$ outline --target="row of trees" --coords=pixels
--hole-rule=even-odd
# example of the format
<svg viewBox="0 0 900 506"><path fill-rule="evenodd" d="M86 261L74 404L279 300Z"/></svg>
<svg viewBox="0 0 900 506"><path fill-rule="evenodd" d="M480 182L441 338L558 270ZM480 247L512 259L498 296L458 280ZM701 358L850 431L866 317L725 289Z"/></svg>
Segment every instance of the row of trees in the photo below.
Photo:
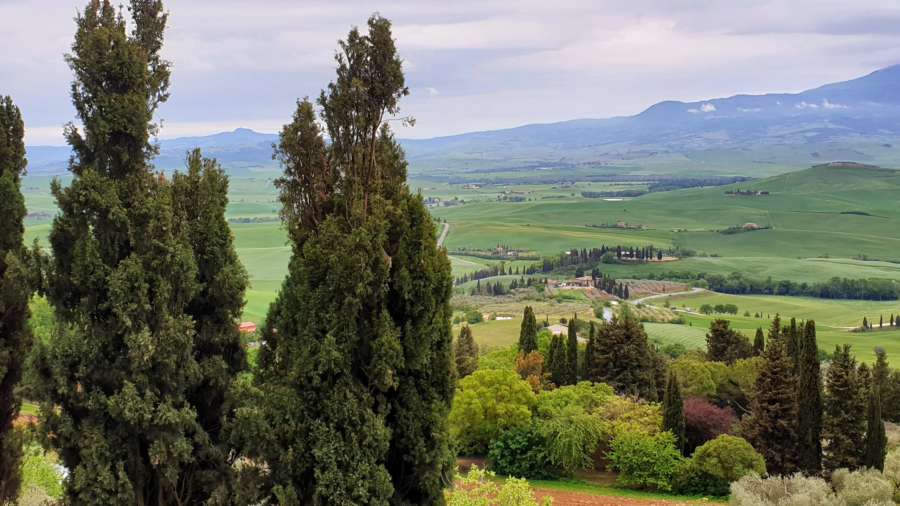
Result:
<svg viewBox="0 0 900 506"><path fill-rule="evenodd" d="M25 210L19 186L25 166L22 117L9 98L0 101L0 341L0 446L0 502L15 500L19 447L10 424L20 405L15 389L29 343L27 303L33 291L45 292L58 318L51 340L35 344L28 394L40 402L42 444L56 452L69 474L64 486L67 504L440 504L454 467L446 423L455 382L450 326L451 265L436 243L433 223L420 197L407 189L405 156L385 123L407 91L388 20L373 15L364 34L353 28L336 55L337 77L315 101L300 100L291 123L283 128L275 153L285 172L276 182L292 249L289 274L265 321L258 371L251 377L235 323L242 310L247 275L239 263L225 216L228 180L218 164L194 150L187 158L187 172L168 178L152 169L154 112L169 96L170 64L161 57L167 15L160 0L130 0L127 17L107 0L91 0L76 19L77 32L67 61L74 74L71 97L81 126L67 125L65 134L72 149L71 184L52 183L59 210L50 233L51 258L26 253L22 241Z"/></svg>

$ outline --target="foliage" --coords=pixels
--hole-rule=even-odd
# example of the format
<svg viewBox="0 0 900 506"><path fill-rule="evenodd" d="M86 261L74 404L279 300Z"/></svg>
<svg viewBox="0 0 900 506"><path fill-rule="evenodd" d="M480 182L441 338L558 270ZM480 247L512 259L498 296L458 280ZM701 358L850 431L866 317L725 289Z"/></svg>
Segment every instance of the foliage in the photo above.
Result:
<svg viewBox="0 0 900 506"><path fill-rule="evenodd" d="M746 437L763 456L768 470L773 474L789 474L798 470L798 441L796 431L797 424L796 379L792 372L791 364L781 339L777 338L769 341L764 357L765 363L757 381L753 399L751 416L744 420Z"/></svg>
<svg viewBox="0 0 900 506"><path fill-rule="evenodd" d="M882 403L878 387L873 386L870 390L868 398L867 421L867 425L865 441L865 451L863 463L867 468L878 469L880 472L884 468L887 443L886 432L882 416Z"/></svg>
<svg viewBox="0 0 900 506"><path fill-rule="evenodd" d="M748 475L731 484L730 506L845 506L843 499L838 497L831 488L823 479L816 477L806 477L797 473L789 476L776 476L764 479L756 475Z"/></svg>
<svg viewBox="0 0 900 506"><path fill-rule="evenodd" d="M490 442L499 436L504 430L515 427L524 427L531 423L531 411L537 401L528 383L520 379L516 373L510 370L479 370L459 382L451 413L449 419L451 433L463 453L482 454L487 452Z"/></svg>
<svg viewBox="0 0 900 506"><path fill-rule="evenodd" d="M553 384L557 386L562 386L566 385L569 377L568 368L568 363L566 359L566 344L561 335L554 335L551 339L547 363L547 369L550 375L550 379Z"/></svg>
<svg viewBox="0 0 900 506"><path fill-rule="evenodd" d="M604 431L608 438L612 438L617 435L624 432L638 433L648 435L654 435L660 432L662 421L660 405L637 399L616 396L609 399L596 413L603 423Z"/></svg>
<svg viewBox="0 0 900 506"><path fill-rule="evenodd" d="M676 375L682 392L685 397L712 397L716 391L716 383L709 365L706 361L693 357L689 355L685 355L672 362L669 368L672 373Z"/></svg>
<svg viewBox="0 0 900 506"><path fill-rule="evenodd" d="M696 448L717 437L724 434L730 434L737 421L733 411L727 407L719 407L702 398L692 397L685 400L684 409L685 416L686 450L688 454L692 453Z"/></svg>
<svg viewBox="0 0 900 506"><path fill-rule="evenodd" d="M716 477L700 469L693 459L688 459L680 463L676 469L672 479L672 492L680 495L725 496L729 495L729 482Z"/></svg>
<svg viewBox="0 0 900 506"><path fill-rule="evenodd" d="M565 384L572 385L577 383L579 378L578 345L578 337L577 335L579 323L578 317L573 317L569 322L568 328L565 359L566 363L566 368L568 376Z"/></svg>
<svg viewBox="0 0 900 506"><path fill-rule="evenodd" d="M598 341L597 370L602 372L597 380L609 384L620 394L629 395L636 395L651 401L657 400L655 352L651 349L644 328L631 314L627 307L610 322L604 323L599 330Z"/></svg>
<svg viewBox="0 0 900 506"><path fill-rule="evenodd" d="M542 354L536 350L525 355L521 351L516 358L515 369L522 379L528 382L531 386L535 393L539 393L543 388L544 382L544 358Z"/></svg>
<svg viewBox="0 0 900 506"><path fill-rule="evenodd" d="M22 487L24 493L34 488L52 499L61 499L63 492L63 483L54 459L37 444L29 444L24 449L21 466L22 472Z"/></svg>
<svg viewBox="0 0 900 506"><path fill-rule="evenodd" d="M532 306L526 306L524 310L524 314L521 326L518 347L519 351L526 355L538 349L537 335L538 327Z"/></svg>
<svg viewBox="0 0 900 506"><path fill-rule="evenodd" d="M710 323L710 329L707 335L707 353L709 360L724 362L731 364L737 359L748 358L753 355L752 345L744 335L730 328L730 324L729 320L717 319Z"/></svg>
<svg viewBox="0 0 900 506"><path fill-rule="evenodd" d="M26 211L25 203L21 190L21 178L24 174L26 166L24 138L24 124L19 110L10 97L0 96L0 217L0 306L0 503L17 499L20 482L19 462L22 457L21 441L12 426L21 405L21 399L16 389L23 375L24 358L31 347L32 333L28 324L29 314L29 302L34 286L33 272L29 272L29 261L23 242Z"/></svg>
<svg viewBox="0 0 900 506"><path fill-rule="evenodd" d="M822 445L821 441L823 418L822 384L816 337L815 321L809 320L798 337L799 341L799 354L797 367L798 383L798 431L800 467L802 471L808 474L816 474L820 472L822 463Z"/></svg>
<svg viewBox="0 0 900 506"><path fill-rule="evenodd" d="M766 474L766 466L763 457L744 439L736 436L726 435L722 435L702 445L694 452L692 459L700 470L727 482L734 482L746 475L753 473L761 476Z"/></svg>
<svg viewBox="0 0 900 506"><path fill-rule="evenodd" d="M566 473L571 474L579 470L593 467L593 455L600 443L604 434L602 422L594 415L577 405L568 405L562 411L551 418L541 420L539 427L547 445L547 453L551 462Z"/></svg>
<svg viewBox="0 0 900 506"><path fill-rule="evenodd" d="M851 353L849 346L837 347L833 355L833 359L827 371L824 405L824 412L822 436L826 442L824 449L823 463L826 470L835 470L839 468L857 469L862 463L865 444L865 420L866 410L859 386L855 359Z"/></svg>
<svg viewBox="0 0 900 506"><path fill-rule="evenodd" d="M493 472L481 470L474 465L467 475L459 479L457 487L453 490L444 492L447 506L539 506L527 481L519 478L507 478L501 487L496 480ZM552 505L552 499L546 498L540 505L547 506Z"/></svg>
<svg viewBox="0 0 900 506"><path fill-rule="evenodd" d="M846 502L847 506L862 506L874 501L878 504L893 504L892 497L894 493L894 485L888 478L884 477L880 471L872 469L863 469L852 471L843 468L834 471L831 476L831 482L838 496Z"/></svg>
<svg viewBox="0 0 900 506"><path fill-rule="evenodd" d="M473 373L478 367L478 361L479 353L478 346L474 339L472 332L471 327L467 325L462 325L460 332L455 344L454 353L457 376L463 378Z"/></svg>
<svg viewBox="0 0 900 506"><path fill-rule="evenodd" d="M577 406L590 413L606 407L609 403L619 400L615 395L611 387L605 384L582 381L575 385L566 386L541 392L537 398L536 412L539 417L547 419L560 415L567 406Z"/></svg>
<svg viewBox="0 0 900 506"><path fill-rule="evenodd" d="M608 456L611 468L620 472L619 480L623 485L650 488L666 491L671 490L672 479L683 459L675 446L674 438L671 433L663 432L653 435L649 435L637 432L626 431L617 435L611 442L611 450Z"/></svg>
<svg viewBox="0 0 900 506"><path fill-rule="evenodd" d="M550 460L547 449L547 441L534 423L524 427L515 427L504 431L490 443L488 458L494 471L504 475L530 479L554 479L560 475L560 470Z"/></svg>
<svg viewBox="0 0 900 506"><path fill-rule="evenodd" d="M662 404L663 417L662 430L672 433L675 438L676 446L684 455L686 443L684 403L675 374L676 373L670 371Z"/></svg>

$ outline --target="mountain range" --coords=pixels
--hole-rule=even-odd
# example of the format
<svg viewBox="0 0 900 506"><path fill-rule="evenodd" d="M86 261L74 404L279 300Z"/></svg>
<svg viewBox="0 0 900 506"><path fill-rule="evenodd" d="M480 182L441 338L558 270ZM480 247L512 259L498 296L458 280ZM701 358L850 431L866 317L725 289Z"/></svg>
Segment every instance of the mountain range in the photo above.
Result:
<svg viewBox="0 0 900 506"><path fill-rule="evenodd" d="M419 176L508 171L537 168L562 170L572 167L608 167L660 173L687 171L724 174L766 175L834 160L842 160L891 166L900 165L900 115L900 65L894 65L853 80L826 85L798 93L775 93L760 95L743 95L692 102L662 101L636 115L603 119L582 119L434 138L401 141L410 162L410 172ZM233 132L160 141L160 154L155 164L165 170L183 167L184 152L198 146L233 171L274 168L271 153L278 136L239 128ZM27 149L31 174L64 173L69 148L34 146Z"/></svg>

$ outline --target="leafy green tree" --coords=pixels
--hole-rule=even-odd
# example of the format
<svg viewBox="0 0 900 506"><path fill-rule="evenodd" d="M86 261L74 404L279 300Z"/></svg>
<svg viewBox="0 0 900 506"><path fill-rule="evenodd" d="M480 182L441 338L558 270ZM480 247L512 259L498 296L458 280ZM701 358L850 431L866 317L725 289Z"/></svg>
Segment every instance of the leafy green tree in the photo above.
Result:
<svg viewBox="0 0 900 506"><path fill-rule="evenodd" d="M24 124L20 112L10 97L0 97L0 217L0 314L0 503L15 502L20 486L20 462L22 458L21 441L13 427L13 423L19 412L21 399L15 390L22 377L24 357L28 352L32 339L28 324L29 314L28 304L31 293L31 278L28 271L25 247L23 243L26 208L21 189L21 180L26 168L24 137Z"/></svg>
<svg viewBox="0 0 900 506"><path fill-rule="evenodd" d="M680 452L684 454L686 437L685 436L686 425L684 410L684 403L676 376L674 372L669 372L668 379L663 400L663 430L668 431L675 437L675 443Z"/></svg>
<svg viewBox="0 0 900 506"><path fill-rule="evenodd" d="M765 349L765 339L764 334L761 328L757 328L754 340L753 346L754 356L763 356Z"/></svg>
<svg viewBox="0 0 900 506"><path fill-rule="evenodd" d="M520 477L530 479L554 479L560 476L561 470L552 463L548 454L546 440L535 423L525 427L518 427L506 430L497 438L490 443L488 456L493 470L504 475Z"/></svg>
<svg viewBox="0 0 900 506"><path fill-rule="evenodd" d="M865 405L861 403L861 397L855 360L848 345L836 347L831 363L827 370L824 403L824 412L822 436L825 442L823 463L826 470L832 471L841 468L855 469L861 465L865 440Z"/></svg>
<svg viewBox="0 0 900 506"><path fill-rule="evenodd" d="M569 376L568 369L568 364L566 358L566 345L561 335L554 335L551 339L548 355L547 365L547 369L550 375L551 382L558 386L566 385Z"/></svg>
<svg viewBox="0 0 900 506"><path fill-rule="evenodd" d="M518 347L519 351L527 355L532 352L537 350L538 344L537 338L538 328L534 312L532 307L526 306L524 310L524 314L521 326Z"/></svg>
<svg viewBox="0 0 900 506"><path fill-rule="evenodd" d="M887 443L886 432L882 415L882 402L880 392L878 388L873 387L869 390L867 416L867 427L865 441L865 451L863 463L865 467L883 470L887 451Z"/></svg>
<svg viewBox="0 0 900 506"><path fill-rule="evenodd" d="M573 385L578 382L578 357L577 314L569 323L566 350L566 367L568 375L566 384Z"/></svg>
<svg viewBox="0 0 900 506"><path fill-rule="evenodd" d="M468 325L463 325L460 330L455 346L455 357L457 376L463 378L475 372L478 366L478 346L473 337L471 329Z"/></svg>
<svg viewBox="0 0 900 506"><path fill-rule="evenodd" d="M718 319L710 323L710 331L706 334L707 346L707 353L709 360L725 362L731 365L735 360L752 357L753 351L750 343L744 335L730 328L730 323L728 320Z"/></svg>
<svg viewBox="0 0 900 506"><path fill-rule="evenodd" d="M813 475L821 472L822 458L822 446L821 442L823 409L822 392L822 385L816 337L815 321L809 320L800 336L799 347L799 363L797 368L798 382L798 431L800 458L800 466L803 472Z"/></svg>
<svg viewBox="0 0 900 506"><path fill-rule="evenodd" d="M552 417L542 420L539 425L539 429L546 442L546 449L550 462L567 474L571 475L578 470L592 468L594 464L593 457L604 435L604 429L602 421L594 414L589 412L580 406L573 404L564 407Z"/></svg>
<svg viewBox="0 0 900 506"><path fill-rule="evenodd" d="M187 155L187 173L174 175L172 185L177 224L182 227L191 247L197 266L197 291L184 310L194 320L194 355L201 376L188 393L188 399L195 410L205 438L197 438L191 485L200 497L208 497L222 484L226 484L232 479L229 474L235 455L222 433L223 418L226 414L226 399L229 388L238 375L247 369L247 362L239 331L235 323L240 318L244 303L244 294L248 283L247 276L234 247L234 240L225 215L228 199L228 178L215 160L203 158L198 148Z"/></svg>
<svg viewBox="0 0 900 506"><path fill-rule="evenodd" d="M536 399L531 387L514 372L509 370L479 370L460 381L450 416L450 424L451 432L463 452L483 455L488 449L489 444L505 430L517 427L527 427L531 422L532 412Z"/></svg>
<svg viewBox="0 0 900 506"><path fill-rule="evenodd" d="M669 432L663 432L653 435L630 431L624 431L615 436L610 445L611 449L608 455L611 469L621 472L618 479L622 485L631 486L650 487L665 491L670 490L673 477L682 462L683 458L675 446L674 437Z"/></svg>
<svg viewBox="0 0 900 506"><path fill-rule="evenodd" d="M453 462L447 420L454 391L450 298L452 287L448 257L437 247L432 220L422 200L406 186L407 163L385 120L399 113L399 100L408 93L388 20L375 15L369 19L367 34L353 28L336 53L337 77L318 98L322 132L311 101L299 101L292 122L283 128L275 154L285 173L276 181L283 207L282 216L293 246L288 274L263 326L259 371L239 395L257 409L239 409L233 432L255 465L245 472L263 476L262 497L250 498L250 502L441 504L444 484L452 481Z"/></svg>
<svg viewBox="0 0 900 506"><path fill-rule="evenodd" d="M766 475L766 465L763 458L745 439L735 436L723 434L705 443L694 452L692 459L700 470L729 483L734 482L747 475L753 473L760 475Z"/></svg>
<svg viewBox="0 0 900 506"><path fill-rule="evenodd" d="M598 338L600 351L597 362L597 369L602 372L599 380L609 384L621 394L637 395L647 400L654 401L658 398L655 378L656 370L647 336L643 327L626 307L619 316L601 326Z"/></svg>
<svg viewBox="0 0 900 506"><path fill-rule="evenodd" d="M66 482L67 504L195 504L203 502L216 477L205 474L225 467L215 441L205 432L199 409L191 401L206 379L200 361L211 356L194 348L196 327L190 311L191 302L201 303L205 297L192 245L186 236L189 224L179 222L174 187L154 172L149 160L157 150L149 141L156 128L151 122L157 106L168 98L169 64L159 56L167 17L159 0L131 0L131 32L123 15L108 1L92 0L76 18L77 30L68 63L75 75L71 96L84 131L69 124L65 134L74 153L69 166L74 178L68 188L55 181L52 190L60 209L49 234L54 256L47 293L60 323L52 342L38 350L35 362L40 379L36 394L41 400L42 431L70 474ZM211 339L214 327L202 323Z"/></svg>
<svg viewBox="0 0 900 506"><path fill-rule="evenodd" d="M786 353L783 339L774 339L769 342L764 356L765 360L764 366L757 379L751 409L752 414L745 422L745 433L748 439L764 458L769 472L773 474L790 474L799 470L798 437L796 432L798 416L796 399L797 383L792 371L790 360Z"/></svg>

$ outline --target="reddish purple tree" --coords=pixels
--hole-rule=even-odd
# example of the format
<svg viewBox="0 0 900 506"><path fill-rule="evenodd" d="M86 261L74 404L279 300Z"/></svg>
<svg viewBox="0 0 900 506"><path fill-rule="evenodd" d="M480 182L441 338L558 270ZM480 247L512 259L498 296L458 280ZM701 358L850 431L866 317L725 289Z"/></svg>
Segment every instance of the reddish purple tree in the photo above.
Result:
<svg viewBox="0 0 900 506"><path fill-rule="evenodd" d="M686 441L685 448L686 454L690 455L698 447L704 443L722 434L731 434L737 420L732 409L728 407L721 408L714 405L702 397L692 397L685 400L684 404L685 424L685 437Z"/></svg>

